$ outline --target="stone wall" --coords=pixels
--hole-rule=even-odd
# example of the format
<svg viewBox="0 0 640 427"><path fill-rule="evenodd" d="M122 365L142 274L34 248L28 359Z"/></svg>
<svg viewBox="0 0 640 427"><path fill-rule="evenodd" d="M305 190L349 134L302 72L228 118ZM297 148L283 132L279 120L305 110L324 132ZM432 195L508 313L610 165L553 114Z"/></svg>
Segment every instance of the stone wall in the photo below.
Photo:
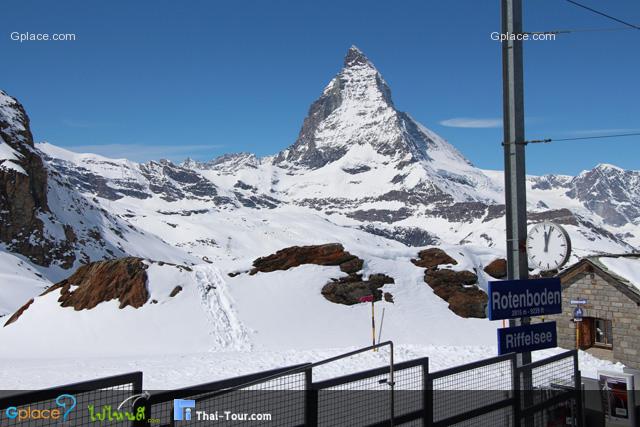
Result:
<svg viewBox="0 0 640 427"><path fill-rule="evenodd" d="M596 271L592 273L584 272L572 277L567 283L563 283L562 301L563 309L562 314L548 316L544 319L557 321L558 341L558 346L570 349L575 348L575 325L572 321L575 305L570 304L571 299L586 299L588 303L582 306L584 313L584 317L592 317L612 320L613 344L613 357L629 367L640 369L640 306Z"/></svg>

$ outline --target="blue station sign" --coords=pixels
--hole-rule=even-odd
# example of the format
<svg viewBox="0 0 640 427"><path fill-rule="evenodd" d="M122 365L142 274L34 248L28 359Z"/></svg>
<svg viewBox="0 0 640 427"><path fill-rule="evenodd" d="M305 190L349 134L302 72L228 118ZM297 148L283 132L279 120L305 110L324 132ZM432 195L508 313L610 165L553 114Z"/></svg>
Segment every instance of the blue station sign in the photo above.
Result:
<svg viewBox="0 0 640 427"><path fill-rule="evenodd" d="M557 339L556 322L545 322L508 328L498 329L498 354L501 355L514 352L519 353L557 347Z"/></svg>
<svg viewBox="0 0 640 427"><path fill-rule="evenodd" d="M488 319L495 320L555 314L562 313L561 285L559 277L542 279L495 281L489 281L488 286L489 295L488 308Z"/></svg>

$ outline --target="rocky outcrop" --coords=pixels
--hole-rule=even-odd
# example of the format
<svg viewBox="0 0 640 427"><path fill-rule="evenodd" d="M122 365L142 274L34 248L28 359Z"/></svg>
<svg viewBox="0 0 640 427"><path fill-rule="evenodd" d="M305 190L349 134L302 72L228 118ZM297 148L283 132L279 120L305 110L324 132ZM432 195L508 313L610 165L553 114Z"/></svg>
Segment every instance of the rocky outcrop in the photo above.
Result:
<svg viewBox="0 0 640 427"><path fill-rule="evenodd" d="M486 318L485 310L488 299L486 294L477 287L478 276L474 273L469 271L456 271L446 268L440 270L439 265L456 265L457 261L439 248L429 248L419 252L418 258L411 260L415 265L426 269L424 279L425 283L433 289L434 293L449 304L449 309L461 317Z"/></svg>
<svg viewBox="0 0 640 427"><path fill-rule="evenodd" d="M334 303L349 305L358 304L361 297L373 295L375 301L379 301L384 298L386 302L393 302L393 297L390 293L381 291L381 288L386 284L396 283L393 278L384 274L373 274L367 280L363 280L361 274L351 274L351 275L334 280L324 286L321 292L326 299Z"/></svg>
<svg viewBox="0 0 640 427"><path fill-rule="evenodd" d="M436 295L449 303L449 309L458 315L466 318L470 317L481 318L486 318L485 310L488 299L486 294L477 287L477 275L469 271L455 271L448 269L428 269L425 274L424 280L433 290Z"/></svg>
<svg viewBox="0 0 640 427"><path fill-rule="evenodd" d="M363 265L363 260L347 252L341 244L337 243L307 246L296 246L283 249L278 251L274 254L256 259L253 263L253 267L250 272L251 275L261 272L270 272L278 270L285 270L305 264L313 264L325 266L339 266L342 271L348 273L354 273L360 270Z"/></svg>
<svg viewBox="0 0 640 427"><path fill-rule="evenodd" d="M269 256L256 259L253 263L253 269L248 273L253 275L259 272L270 272L278 270L284 270L305 264L313 264L325 266L338 266L347 276L334 279L323 287L321 293L327 300L338 304L351 305L359 303L359 299L364 296L373 295L376 302L384 298L388 302L393 302L393 295L380 289L385 285L395 282L393 278L384 274L371 274L367 280L363 280L362 274L356 273L363 268L364 261L344 250L343 246L337 242L323 245L305 246L296 246L283 249ZM228 275L232 277L242 273L233 272Z"/></svg>
<svg viewBox="0 0 640 427"><path fill-rule="evenodd" d="M31 299L16 311L8 320L5 324L4 326L7 326L13 323L33 304L34 300L32 297Z"/></svg>
<svg viewBox="0 0 640 427"><path fill-rule="evenodd" d="M423 250L418 253L418 259L411 259L412 263L419 267L430 269L434 269L443 264L447 264L456 265L457 261L448 255L447 253L440 249L435 247Z"/></svg>
<svg viewBox="0 0 640 427"><path fill-rule="evenodd" d="M80 267L74 274L45 291L43 295L59 290L61 295L58 300L62 307L72 307L76 310L91 309L101 303L117 299L120 309L129 306L138 308L145 304L149 298L149 293L147 289L147 266L141 258L128 257L116 260L94 262Z"/></svg>
<svg viewBox="0 0 640 427"><path fill-rule="evenodd" d="M494 260L490 263L484 268L484 272L494 278L502 279L507 277L507 264L506 259L500 258Z"/></svg>
<svg viewBox="0 0 640 427"><path fill-rule="evenodd" d="M48 239L40 215L49 214L47 199L47 172L40 157L35 149L28 116L20 103L0 90L0 154L0 190L0 242L4 242L10 250L25 256L36 264L49 266L54 258L58 260L63 268L69 268L75 259L69 240L72 230L64 230L68 241L53 242Z"/></svg>

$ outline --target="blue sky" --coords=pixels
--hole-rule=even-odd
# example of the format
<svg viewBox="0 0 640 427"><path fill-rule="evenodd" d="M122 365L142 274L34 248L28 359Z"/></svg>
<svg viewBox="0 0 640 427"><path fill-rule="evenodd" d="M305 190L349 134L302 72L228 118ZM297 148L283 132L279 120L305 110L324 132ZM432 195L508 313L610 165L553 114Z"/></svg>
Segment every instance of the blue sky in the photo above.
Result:
<svg viewBox="0 0 640 427"><path fill-rule="evenodd" d="M56 1L21 0L2 3L0 87L23 102L31 117L35 138L72 149L140 160L163 158L178 160L188 157L205 160L227 152L248 151L263 155L273 154L294 142L310 103L319 96L325 84L339 71L346 50L354 43L366 53L390 84L396 106L450 141L474 163L482 168L502 169L501 90L500 42L490 40L490 32L499 30L499 0L426 1L422 0L386 1L258 1ZM638 82L640 30L573 33L559 36L555 41L530 41L525 44L525 104L528 138L567 137L640 131L640 90ZM527 165L528 173L576 173L602 162L640 170L640 137L528 146ZM525 31L610 28L621 26L560 0L525 0ZM640 3L632 0L582 2L640 25ZM76 33L74 42L19 42L9 39L11 32Z"/></svg>

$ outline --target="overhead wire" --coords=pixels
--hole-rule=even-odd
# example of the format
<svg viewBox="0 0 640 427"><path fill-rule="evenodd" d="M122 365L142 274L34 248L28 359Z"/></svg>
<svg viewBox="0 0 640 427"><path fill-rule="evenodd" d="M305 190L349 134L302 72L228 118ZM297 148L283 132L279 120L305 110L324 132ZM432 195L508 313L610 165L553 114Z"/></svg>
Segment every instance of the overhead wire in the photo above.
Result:
<svg viewBox="0 0 640 427"><path fill-rule="evenodd" d="M524 144L549 143L552 142L569 141L586 140L601 139L623 137L636 136L640 136L640 131L635 133L614 134L604 135L587 136L581 137L559 138L551 138L532 140L528 140L521 142Z"/></svg>

